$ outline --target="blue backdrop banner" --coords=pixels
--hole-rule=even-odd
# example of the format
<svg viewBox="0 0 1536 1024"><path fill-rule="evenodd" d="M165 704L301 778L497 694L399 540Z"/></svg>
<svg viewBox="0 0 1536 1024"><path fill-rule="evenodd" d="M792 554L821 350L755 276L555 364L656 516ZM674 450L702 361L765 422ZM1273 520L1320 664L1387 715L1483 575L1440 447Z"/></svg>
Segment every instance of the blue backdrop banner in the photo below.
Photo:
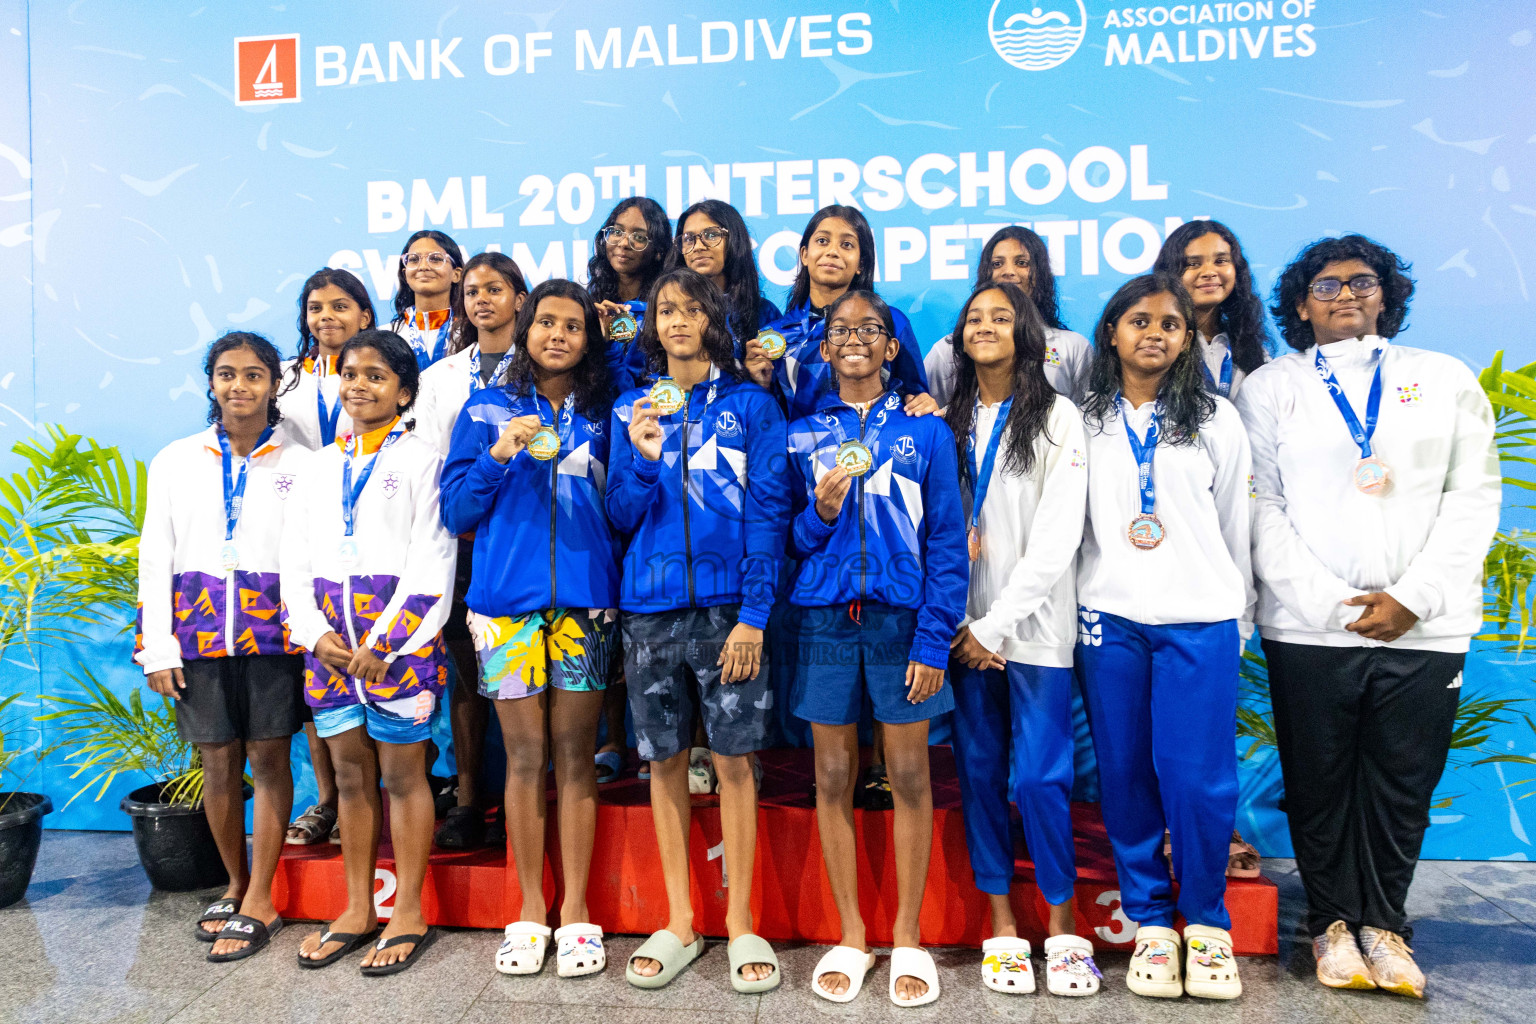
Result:
<svg viewBox="0 0 1536 1024"><path fill-rule="evenodd" d="M584 275L596 228L620 197L650 194L673 215L702 197L731 201L750 225L767 294L782 304L806 219L828 202L862 207L875 229L881 292L909 315L924 348L949 331L985 238L1005 223L1027 224L1047 240L1069 326L1086 334L1105 299L1127 276L1147 270L1167 231L1195 217L1221 218L1239 234L1264 293L1299 245L1325 234L1360 230L1412 260L1420 287L1403 343L1445 351L1479 368L1501 348L1529 362L1536 249L1535 8L1526 3L1276 0L1124 6L1068 0L943 2L462 4L431 1L340 4L221 2L0 4L0 304L7 324L0 352L0 435L5 447L53 422L144 458L200 425L207 410L199 359L209 340L232 327L259 331L293 351L298 285L321 265L353 268L382 303L391 298L403 239L422 226L445 229L470 253L494 247L512 255L531 280ZM1486 766L1448 771L1426 855L1525 858L1533 849L1517 782L1529 769ZM1243 826L1268 853L1288 850L1272 752L1245 761ZM37 668L7 654L0 682L36 697L65 690L78 652L49 652ZM1506 697L1530 692L1530 665L1482 650L1468 669L1467 691ZM92 670L122 691L139 683L125 640L111 637L86 656ZM53 826L122 827L113 796L50 818ZM1523 723L1498 729L1485 752L1530 753L1536 739ZM59 805L71 786L57 764L42 776Z"/></svg>

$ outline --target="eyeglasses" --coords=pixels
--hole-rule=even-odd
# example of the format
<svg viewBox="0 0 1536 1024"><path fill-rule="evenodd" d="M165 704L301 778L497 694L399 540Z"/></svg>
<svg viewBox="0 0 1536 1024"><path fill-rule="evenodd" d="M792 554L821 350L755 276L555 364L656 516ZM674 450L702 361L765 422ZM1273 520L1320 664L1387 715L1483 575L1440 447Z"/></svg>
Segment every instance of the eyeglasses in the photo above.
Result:
<svg viewBox="0 0 1536 1024"><path fill-rule="evenodd" d="M1361 274L1351 278L1346 282L1332 278L1324 278L1313 281L1309 287L1311 294L1316 298L1323 301L1333 300L1340 294L1343 286L1347 284L1353 296L1358 298L1370 296L1378 291L1380 286L1380 279L1374 275Z"/></svg>
<svg viewBox="0 0 1536 1024"><path fill-rule="evenodd" d="M443 252L432 252L427 254L415 253L407 253L402 258L402 263L409 267L415 266L424 261L429 266L435 269L441 268L446 264L452 266L453 262L452 258Z"/></svg>
<svg viewBox="0 0 1536 1024"><path fill-rule="evenodd" d="M848 343L851 335L857 336L857 340L867 345L872 345L888 333L883 327L873 324L865 324L853 329L840 325L827 328L825 336L829 343L835 347L842 347Z"/></svg>
<svg viewBox="0 0 1536 1024"><path fill-rule="evenodd" d="M650 242L650 236L648 232L642 229L633 229L627 230L620 225L614 224L603 229L602 235L608 244L613 245L619 244L627 239L629 248L637 252L645 250Z"/></svg>
<svg viewBox="0 0 1536 1024"><path fill-rule="evenodd" d="M714 248L720 245L729 233L728 229L717 227L709 227L698 233L686 232L678 236L678 244L683 254L689 253L700 244L707 248Z"/></svg>

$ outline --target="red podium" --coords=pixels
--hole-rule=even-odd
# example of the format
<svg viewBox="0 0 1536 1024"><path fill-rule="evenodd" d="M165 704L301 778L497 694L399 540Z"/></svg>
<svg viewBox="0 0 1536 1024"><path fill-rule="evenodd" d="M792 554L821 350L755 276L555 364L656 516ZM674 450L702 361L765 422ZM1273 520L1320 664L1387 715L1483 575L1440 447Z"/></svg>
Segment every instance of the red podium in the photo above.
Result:
<svg viewBox="0 0 1536 1024"><path fill-rule="evenodd" d="M752 901L759 933L771 941L796 940L835 945L839 937L836 915L821 858L815 811L807 795L814 771L809 750L765 751L756 865ZM611 933L647 934L666 924L666 897L656 858L647 783L632 777L602 788L588 901L595 922ZM988 933L987 903L972 882L950 749L936 746L932 752L935 812L931 865L921 921L925 944L978 946ZM522 896L506 850L451 852L433 849L424 892L425 915L432 924L499 929L518 916ZM1072 806L1078 870L1076 901L1079 932L1103 947L1128 948L1135 928L1122 914L1110 847L1095 804ZM345 907L345 888L339 847L286 847L275 881L276 906L284 918L330 920ZM895 911L895 871L891 813L856 811L861 901L871 943L889 945ZM695 797L690 840L696 925L706 936L725 936L727 870L723 862L718 804L715 797ZM1237 954L1277 954L1278 891L1271 881L1231 879L1226 896ZM1039 943L1045 936L1046 907L1034 884L1033 865L1021 851L1011 892L1022 935ZM378 865L375 900L382 918L390 914L396 884L386 828ZM546 893L559 902L552 880L559 853L552 808L545 864Z"/></svg>

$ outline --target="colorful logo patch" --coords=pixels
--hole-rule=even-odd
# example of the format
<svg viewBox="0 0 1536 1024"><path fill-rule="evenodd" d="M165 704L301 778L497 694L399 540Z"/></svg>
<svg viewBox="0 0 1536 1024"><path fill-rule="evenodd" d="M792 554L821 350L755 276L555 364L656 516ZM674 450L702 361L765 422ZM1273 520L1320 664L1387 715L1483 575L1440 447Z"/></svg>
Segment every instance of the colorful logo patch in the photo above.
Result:
<svg viewBox="0 0 1536 1024"><path fill-rule="evenodd" d="M1400 386L1396 389L1399 402L1405 405L1418 405L1423 397L1420 387L1416 382L1405 386Z"/></svg>

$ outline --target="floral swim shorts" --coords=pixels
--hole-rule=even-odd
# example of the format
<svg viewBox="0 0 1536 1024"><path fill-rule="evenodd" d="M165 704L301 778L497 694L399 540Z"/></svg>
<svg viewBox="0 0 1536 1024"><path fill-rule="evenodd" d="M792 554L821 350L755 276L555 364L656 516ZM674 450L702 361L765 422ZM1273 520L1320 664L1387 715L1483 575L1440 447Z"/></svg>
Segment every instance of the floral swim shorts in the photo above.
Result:
<svg viewBox="0 0 1536 1024"><path fill-rule="evenodd" d="M516 699L536 694L550 687L570 691L600 691L606 687L610 664L618 643L618 617L615 609L550 609L517 617L489 617L470 610L467 620L480 667L479 693L491 699Z"/></svg>

